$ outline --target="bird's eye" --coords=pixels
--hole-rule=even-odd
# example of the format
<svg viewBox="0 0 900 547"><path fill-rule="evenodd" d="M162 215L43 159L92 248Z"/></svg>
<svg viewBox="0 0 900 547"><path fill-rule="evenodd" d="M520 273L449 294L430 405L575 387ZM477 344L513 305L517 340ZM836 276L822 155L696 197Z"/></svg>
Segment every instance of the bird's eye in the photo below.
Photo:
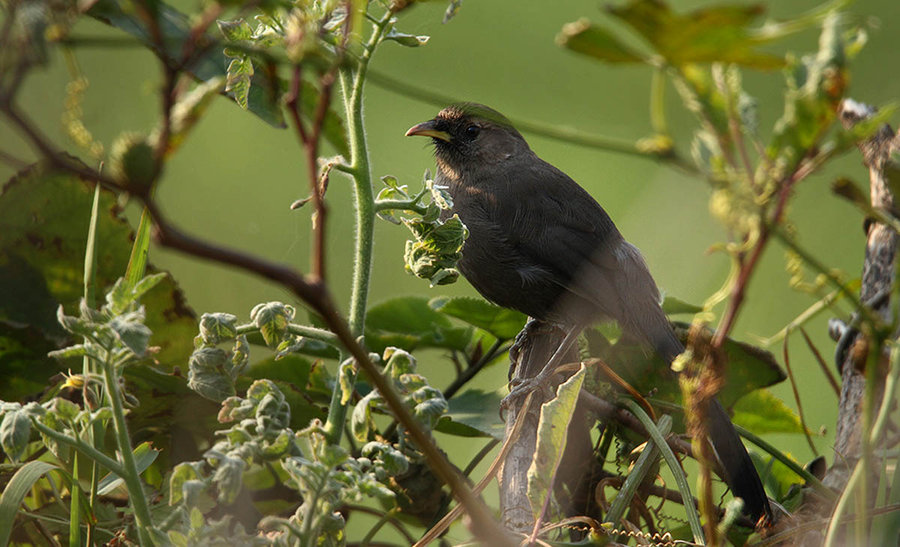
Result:
<svg viewBox="0 0 900 547"><path fill-rule="evenodd" d="M477 125L470 125L465 129L465 133L468 138L473 139L477 137L480 132L481 128Z"/></svg>

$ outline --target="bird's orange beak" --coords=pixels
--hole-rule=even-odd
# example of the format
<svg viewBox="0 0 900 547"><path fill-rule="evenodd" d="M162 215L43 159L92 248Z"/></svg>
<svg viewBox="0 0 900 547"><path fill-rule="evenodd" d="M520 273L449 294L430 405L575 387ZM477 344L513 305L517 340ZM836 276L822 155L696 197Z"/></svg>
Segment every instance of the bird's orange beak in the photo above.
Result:
<svg viewBox="0 0 900 547"><path fill-rule="evenodd" d="M441 131L436 128L435 120L431 120L417 124L412 127L406 132L406 136L426 136L441 140L446 142L450 142L451 138L450 134L444 131Z"/></svg>

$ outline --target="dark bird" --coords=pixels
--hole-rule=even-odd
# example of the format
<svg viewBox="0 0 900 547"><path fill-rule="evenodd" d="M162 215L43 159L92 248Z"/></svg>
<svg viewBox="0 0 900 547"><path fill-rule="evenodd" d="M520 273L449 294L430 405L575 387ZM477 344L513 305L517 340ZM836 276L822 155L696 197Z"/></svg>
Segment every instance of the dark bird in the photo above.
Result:
<svg viewBox="0 0 900 547"><path fill-rule="evenodd" d="M661 308L659 291L639 250L625 240L603 208L584 189L563 172L538 157L508 119L491 108L469 102L445 107L435 118L412 127L405 134L432 137L438 170L435 183L448 187L453 199L452 213L457 213L470 232L457 267L483 297L501 306L518 310L533 318L558 325L568 333L554 357L563 356L583 328L596 321L616 320L623 332L652 349L669 363L684 350ZM725 409L715 399L709 406L708 435L733 493L744 500L745 512L756 521L764 516L771 520L771 511L762 483ZM535 380L541 381L551 374L557 362L553 359Z"/></svg>

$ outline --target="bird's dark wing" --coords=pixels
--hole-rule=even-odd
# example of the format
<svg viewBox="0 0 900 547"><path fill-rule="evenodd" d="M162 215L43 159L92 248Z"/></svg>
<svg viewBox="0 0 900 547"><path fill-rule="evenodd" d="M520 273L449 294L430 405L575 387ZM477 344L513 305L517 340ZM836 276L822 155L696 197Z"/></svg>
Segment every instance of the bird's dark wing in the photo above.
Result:
<svg viewBox="0 0 900 547"><path fill-rule="evenodd" d="M632 259L616 251L623 245L627 245L607 213L589 194L569 177L549 164L539 160L530 169L508 174L507 184L513 186L515 199L502 202L497 205L501 210L494 217L500 231L507 235L508 242L522 258L523 263L545 272L552 280L578 299L590 301L596 314L618 319L622 316L619 295L626 287L627 279L616 279L628 270L620 261Z"/></svg>

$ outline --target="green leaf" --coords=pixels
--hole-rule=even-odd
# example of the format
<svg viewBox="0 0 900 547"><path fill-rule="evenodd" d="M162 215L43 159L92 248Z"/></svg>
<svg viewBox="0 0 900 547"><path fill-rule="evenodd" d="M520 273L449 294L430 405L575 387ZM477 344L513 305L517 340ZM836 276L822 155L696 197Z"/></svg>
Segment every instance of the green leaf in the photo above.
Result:
<svg viewBox="0 0 900 547"><path fill-rule="evenodd" d="M413 35L399 32L392 28L389 32L385 34L384 39L393 41L407 47L418 47L427 44L430 36L422 35Z"/></svg>
<svg viewBox="0 0 900 547"><path fill-rule="evenodd" d="M143 442L132 450L134 457L137 470L139 474L144 472L156 459L159 454L158 450L152 448L151 442ZM110 473L101 479L98 485L98 495L108 495L121 485L124 484L124 480L114 473Z"/></svg>
<svg viewBox="0 0 900 547"><path fill-rule="evenodd" d="M0 496L0 545L8 545L16 515L21 504L32 487L43 475L52 470L57 469L56 465L41 461L31 461L22 466L12 477Z"/></svg>
<svg viewBox="0 0 900 547"><path fill-rule="evenodd" d="M231 314L225 313L205 313L200 317L199 330L199 337L204 344L212 346L224 341L229 341L235 338L237 334L236 325L237 321L237 317Z"/></svg>
<svg viewBox="0 0 900 547"><path fill-rule="evenodd" d="M217 20L218 27L227 40L234 42L245 40L250 40L253 36L253 30L249 24L243 19L238 19L234 20Z"/></svg>
<svg viewBox="0 0 900 547"><path fill-rule="evenodd" d="M371 350L381 354L389 346L396 346L409 351L421 347L432 347L465 350L472 338L472 329L455 327L447 316L436 311L430 307L427 298L418 296L408 296L389 300L372 307L367 315L366 332L366 342Z"/></svg>
<svg viewBox="0 0 900 547"><path fill-rule="evenodd" d="M143 314L132 313L114 317L109 323L110 328L115 332L119 340L138 357L143 357L147 350L151 333L150 329L143 324Z"/></svg>
<svg viewBox="0 0 900 547"><path fill-rule="evenodd" d="M609 63L642 63L646 61L643 57L624 44L616 37L604 28L591 24L585 18L578 21L566 24L556 38L557 44L578 53L584 54Z"/></svg>
<svg viewBox="0 0 900 547"><path fill-rule="evenodd" d="M469 324L484 330L501 340L513 339L523 328L528 317L517 311L499 307L484 300L472 297L437 297L429 301L429 306L436 311L461 320Z"/></svg>
<svg viewBox="0 0 900 547"><path fill-rule="evenodd" d="M25 451L27 447L31 432L31 422L30 413L26 410L21 408L14 410L8 411L3 414L2 422L0 422L0 446L10 459L14 462L18 462Z"/></svg>
<svg viewBox="0 0 900 547"><path fill-rule="evenodd" d="M501 420L499 412L501 397L497 392L487 392L477 389L470 389L451 398L448 402L448 409L443 419L438 422L436 430L453 435L466 437L481 436L488 436L503 441L505 434L505 422Z"/></svg>
<svg viewBox="0 0 900 547"><path fill-rule="evenodd" d="M245 110L249 109L249 97L254 69L252 61L249 56L241 56L231 60L227 69L227 74L225 92L232 92L235 102Z"/></svg>
<svg viewBox="0 0 900 547"><path fill-rule="evenodd" d="M779 433L805 433L802 424L798 416L782 401L766 389L759 389L741 397L733 406L733 421L758 434Z"/></svg>
<svg viewBox="0 0 900 547"><path fill-rule="evenodd" d="M695 314L703 311L703 307L688 303L672 296L665 296L662 306L663 310L667 315L690 314Z"/></svg>
<svg viewBox="0 0 900 547"><path fill-rule="evenodd" d="M547 498L551 493L553 482L565 448L569 422L571 421L575 406L584 378L586 369L583 365L578 371L557 388L557 397L542 405L541 410L534 458L527 474L528 483L527 494L534 518L540 518Z"/></svg>
<svg viewBox="0 0 900 547"><path fill-rule="evenodd" d="M158 51L153 35L147 27L145 21L137 11L124 9L122 4L113 0L98 0L92 4L87 14L101 21L119 29L134 37L157 54L165 56L168 62L174 65L181 59L185 41L193 39L191 20L186 15L161 1L153 2L160 15L157 19L165 47L163 51ZM254 76L247 100L247 110L271 125L280 128L286 127L280 102L281 82L272 81L263 74L258 74ZM209 47L203 49L203 54L192 56L192 62L185 66L185 70L199 81L206 82L226 75L226 58L221 48Z"/></svg>
<svg viewBox="0 0 900 547"><path fill-rule="evenodd" d="M270 348L275 348L284 340L288 333L288 325L295 315L295 311L293 307L279 302L270 302L263 304L259 304L252 309L250 317L260 331L267 344Z"/></svg>
<svg viewBox="0 0 900 547"><path fill-rule="evenodd" d="M684 14L673 13L663 0L631 0L623 6L607 6L607 12L630 26L652 46L654 50L672 64L681 66L693 63L730 63L765 70L778 69L786 64L783 58L758 51L757 47L768 42L772 39L753 32L750 26L764 11L761 5L720 5L703 8Z"/></svg>
<svg viewBox="0 0 900 547"><path fill-rule="evenodd" d="M220 402L235 394L234 380L230 373L230 360L226 352L219 348L200 348L193 353L189 362L188 386L205 398L215 401Z"/></svg>

